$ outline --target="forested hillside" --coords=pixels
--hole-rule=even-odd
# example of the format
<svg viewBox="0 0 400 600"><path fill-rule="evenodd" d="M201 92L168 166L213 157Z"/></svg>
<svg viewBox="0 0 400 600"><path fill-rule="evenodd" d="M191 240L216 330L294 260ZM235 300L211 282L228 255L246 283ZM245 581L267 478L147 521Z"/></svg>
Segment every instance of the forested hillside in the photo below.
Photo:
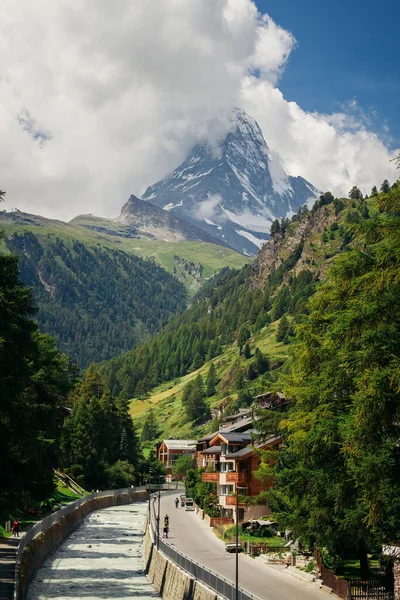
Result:
<svg viewBox="0 0 400 600"><path fill-rule="evenodd" d="M274 222L271 232L271 239L264 245L253 267L247 266L239 271L226 269L205 284L194 300L193 306L177 318L173 318L165 330L149 342L104 365L104 373L116 394L123 389L131 396L142 396L159 383L183 376L199 368L206 362L220 355L235 342L243 350L247 340L265 328L273 332L278 341L288 344L294 339L294 326L302 321L308 310L307 301L315 290L333 256L348 249L352 242L354 224L368 218L369 212L368 203L358 198L336 200L328 191L317 201L311 211L304 207L292 218Z"/></svg>
<svg viewBox="0 0 400 600"><path fill-rule="evenodd" d="M70 355L72 360L84 368L91 362L109 359L147 339L156 331L166 324L170 315L183 309L186 302L186 292L184 286L171 275L151 261L146 261L119 250L110 249L97 245L89 245L75 239L66 239L53 235L38 236L26 230L20 234L16 233L7 241L8 248L20 257L21 277L27 285L32 286L38 309L37 317L40 328L54 336L60 349Z"/></svg>
<svg viewBox="0 0 400 600"><path fill-rule="evenodd" d="M400 254L400 188L395 184L391 189L385 184L385 192L372 198L372 216L359 221L352 231L354 238L347 250L335 259L324 282L310 300L308 318L297 330L297 341L285 373L278 380L289 401L290 410L280 419L266 411L260 411L258 426L265 437L278 430L285 440L284 449L277 453L275 463L267 459L259 475L267 479L273 477L276 484L268 496L269 505L282 525L291 529L306 542L326 548L331 566L341 573L343 556L355 555L360 557L361 575L364 580L369 577L367 553L380 552L382 544L397 543L400 538L399 514L400 506Z"/></svg>

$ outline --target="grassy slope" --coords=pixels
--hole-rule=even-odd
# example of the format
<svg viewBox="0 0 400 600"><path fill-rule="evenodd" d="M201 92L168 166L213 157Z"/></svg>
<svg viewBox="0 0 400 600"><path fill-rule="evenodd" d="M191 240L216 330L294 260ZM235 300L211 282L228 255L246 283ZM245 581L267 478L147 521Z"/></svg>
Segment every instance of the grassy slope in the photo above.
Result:
<svg viewBox="0 0 400 600"><path fill-rule="evenodd" d="M185 385L200 373L205 379L210 365L209 361L197 370L177 380L164 383L153 390L148 399L144 400L133 399L130 408L130 412L138 429L142 428L148 412L153 407L159 425L162 431L162 438L174 437L191 438L206 433L210 427L210 423L195 428L192 423L186 420L181 401L182 391ZM288 347L275 341L275 332L277 323L273 323L268 327L264 328L251 339L251 348L253 355L256 347L257 347L271 359L282 359L287 357ZM248 362L243 356L239 357L237 345L232 345L222 354L213 360L217 373L218 380L222 380L228 375L235 363L239 360L243 368ZM211 408L219 405L221 401L228 397L235 399L237 394L228 394L221 392L208 399L209 404Z"/></svg>
<svg viewBox="0 0 400 600"><path fill-rule="evenodd" d="M250 260L233 250L212 244L201 242L187 242L173 243L145 238L128 238L104 234L77 225L69 224L54 220L49 220L39 217L33 217L33 223L26 223L10 222L8 214L5 221L4 213L0 213L0 228L5 231L6 236L10 236L15 232L29 231L43 239L50 234L54 235L65 241L76 239L89 245L99 244L108 248L116 248L143 258L152 260L171 273L175 273L176 277L184 284L190 295L196 292L204 282L208 278L223 267L240 268ZM178 256L188 263L192 262L196 265L202 265L201 275L198 269L190 269L181 261L177 261L173 256ZM7 251L4 240L0 245L0 251Z"/></svg>

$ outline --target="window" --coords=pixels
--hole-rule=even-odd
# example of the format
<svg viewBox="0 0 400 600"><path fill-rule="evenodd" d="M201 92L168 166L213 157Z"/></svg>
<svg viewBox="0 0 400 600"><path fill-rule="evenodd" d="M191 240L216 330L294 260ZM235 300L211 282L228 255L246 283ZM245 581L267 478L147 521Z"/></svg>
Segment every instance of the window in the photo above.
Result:
<svg viewBox="0 0 400 600"><path fill-rule="evenodd" d="M226 461L228 462L221 462L221 472L226 473L224 472L229 472L234 471L234 462L230 461Z"/></svg>
<svg viewBox="0 0 400 600"><path fill-rule="evenodd" d="M233 485L222 485L221 488L221 494L222 496L226 496L232 493L233 493Z"/></svg>

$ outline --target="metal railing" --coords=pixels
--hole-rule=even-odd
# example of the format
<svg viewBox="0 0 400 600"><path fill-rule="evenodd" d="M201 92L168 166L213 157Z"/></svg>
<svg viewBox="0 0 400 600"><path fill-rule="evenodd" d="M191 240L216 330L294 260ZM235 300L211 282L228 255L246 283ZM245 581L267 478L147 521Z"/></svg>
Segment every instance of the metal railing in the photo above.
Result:
<svg viewBox="0 0 400 600"><path fill-rule="evenodd" d="M229 600L235 598L235 584L221 575L206 567L175 548L163 539L159 537L158 546L160 551L183 570L223 597ZM153 504L153 509L152 514L149 519L150 529L150 535L153 546L157 544L157 535L155 506ZM239 587L239 592L238 596L239 600L261 600L259 597Z"/></svg>

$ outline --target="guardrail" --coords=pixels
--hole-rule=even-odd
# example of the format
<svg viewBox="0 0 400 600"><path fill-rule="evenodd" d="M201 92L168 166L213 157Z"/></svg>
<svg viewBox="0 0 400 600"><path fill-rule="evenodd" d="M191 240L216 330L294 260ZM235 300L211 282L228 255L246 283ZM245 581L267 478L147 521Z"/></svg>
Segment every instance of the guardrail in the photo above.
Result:
<svg viewBox="0 0 400 600"><path fill-rule="evenodd" d="M158 544L158 549L182 569L211 589L228 600L235 598L236 587L234 583L219 574L199 563L182 552L173 547L163 539L159 537ZM157 543L156 518L155 506L153 504L153 515L150 515L149 521L150 529L150 537L154 547ZM259 597L239 587L238 600L261 600Z"/></svg>

